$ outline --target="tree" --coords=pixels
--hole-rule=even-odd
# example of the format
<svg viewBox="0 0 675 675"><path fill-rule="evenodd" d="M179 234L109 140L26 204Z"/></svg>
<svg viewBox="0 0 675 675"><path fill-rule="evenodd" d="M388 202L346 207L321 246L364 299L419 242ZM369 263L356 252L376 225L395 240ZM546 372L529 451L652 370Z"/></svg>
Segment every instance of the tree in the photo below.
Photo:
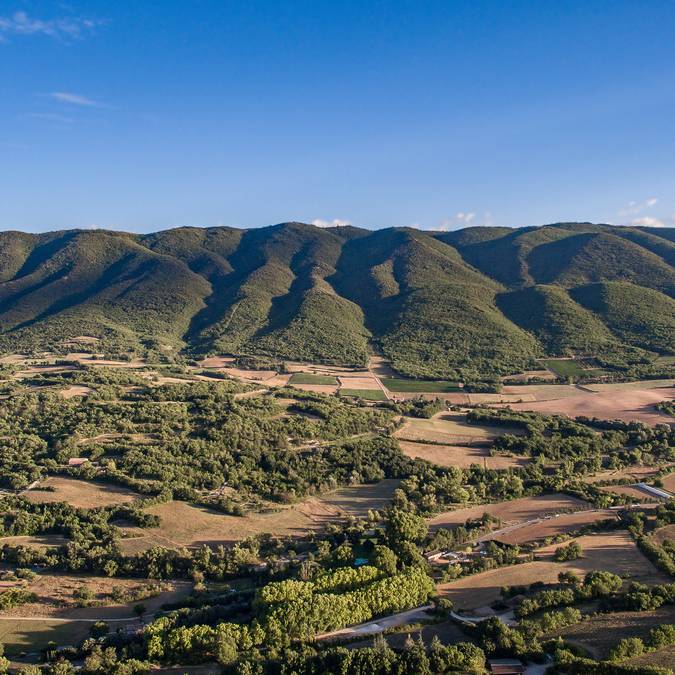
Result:
<svg viewBox="0 0 675 675"><path fill-rule="evenodd" d="M382 545L376 545L371 556L371 564L381 570L389 576L396 575L398 558L394 552L389 547Z"/></svg>
<svg viewBox="0 0 675 675"><path fill-rule="evenodd" d="M428 526L424 518L416 514L398 509L392 509L386 519L386 528L387 536L389 540L395 548L402 543L407 541L415 543L421 543L426 537L428 533Z"/></svg>
<svg viewBox="0 0 675 675"><path fill-rule="evenodd" d="M582 557L582 549L579 543L574 541L568 545L557 548L554 554L554 561L561 562L575 560Z"/></svg>
<svg viewBox="0 0 675 675"><path fill-rule="evenodd" d="M146 612L147 610L146 606L142 603L137 603L139 604L134 605L133 610L134 613L138 616L141 621L143 616Z"/></svg>
<svg viewBox="0 0 675 675"><path fill-rule="evenodd" d="M609 658L613 661L619 661L643 654L645 650L644 642L640 638L634 637L624 639L619 642L618 645L611 650Z"/></svg>
<svg viewBox="0 0 675 675"><path fill-rule="evenodd" d="M109 625L104 621L96 621L90 628L90 633L93 638L97 639L102 637L106 635L109 631Z"/></svg>

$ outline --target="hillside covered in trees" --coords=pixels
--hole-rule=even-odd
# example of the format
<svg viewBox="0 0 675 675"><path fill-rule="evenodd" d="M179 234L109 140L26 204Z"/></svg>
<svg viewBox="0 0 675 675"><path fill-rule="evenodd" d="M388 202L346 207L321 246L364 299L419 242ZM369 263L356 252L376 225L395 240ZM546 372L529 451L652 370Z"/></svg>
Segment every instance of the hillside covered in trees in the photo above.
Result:
<svg viewBox="0 0 675 675"><path fill-rule="evenodd" d="M169 356L182 350L192 356L222 353L362 365L372 349L382 351L398 372L405 376L473 380L509 374L533 367L536 357L573 355L601 357L600 366L627 369L675 352L675 230L571 223L522 228L469 228L449 233L396 228L373 231L351 227L322 228L300 223L286 223L258 229L182 228L145 235L96 230L42 233L0 232L0 347L5 351L53 349L76 335L99 337L99 348L120 351L155 351Z"/></svg>

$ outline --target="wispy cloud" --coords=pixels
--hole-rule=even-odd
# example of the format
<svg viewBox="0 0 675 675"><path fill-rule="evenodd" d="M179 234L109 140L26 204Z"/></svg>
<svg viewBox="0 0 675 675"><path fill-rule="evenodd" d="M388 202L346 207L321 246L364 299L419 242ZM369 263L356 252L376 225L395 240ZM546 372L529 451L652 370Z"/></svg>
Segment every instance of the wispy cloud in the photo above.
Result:
<svg viewBox="0 0 675 675"><path fill-rule="evenodd" d="M631 201L618 212L618 215L622 218L627 218L634 217L652 208L658 204L659 199L654 196L643 201Z"/></svg>
<svg viewBox="0 0 675 675"><path fill-rule="evenodd" d="M106 107L102 103L85 96L69 92L51 92L45 95L58 102L76 106L87 107Z"/></svg>
<svg viewBox="0 0 675 675"><path fill-rule="evenodd" d="M653 227L671 227L675 226L675 214L667 219L649 212L660 203L658 197L652 197L642 201L631 201L617 212L621 223L634 226Z"/></svg>
<svg viewBox="0 0 675 675"><path fill-rule="evenodd" d="M9 16L0 16L0 41L6 41L11 36L46 36L57 40L64 41L79 39L93 32L99 26L106 22L96 19L77 17L61 17L50 19L40 19L32 17L23 11L18 11Z"/></svg>
<svg viewBox="0 0 675 675"><path fill-rule="evenodd" d="M65 124L70 124L75 121L71 118L57 113L41 112L35 112L31 113L27 113L25 117L44 121Z"/></svg>
<svg viewBox="0 0 675 675"><path fill-rule="evenodd" d="M351 221L346 220L337 218L330 221L319 219L314 219L312 222L313 225L323 228L348 226L352 224Z"/></svg>
<svg viewBox="0 0 675 675"><path fill-rule="evenodd" d="M463 211L457 213L452 217L443 220L437 230L444 231L449 231L471 226L476 224L477 213L470 211ZM485 213L483 219L485 221L489 221L491 224L491 214Z"/></svg>
<svg viewBox="0 0 675 675"><path fill-rule="evenodd" d="M654 227L658 228L661 227L675 227L675 214L668 219L664 219L650 216L645 216L633 219L630 224L635 226Z"/></svg>

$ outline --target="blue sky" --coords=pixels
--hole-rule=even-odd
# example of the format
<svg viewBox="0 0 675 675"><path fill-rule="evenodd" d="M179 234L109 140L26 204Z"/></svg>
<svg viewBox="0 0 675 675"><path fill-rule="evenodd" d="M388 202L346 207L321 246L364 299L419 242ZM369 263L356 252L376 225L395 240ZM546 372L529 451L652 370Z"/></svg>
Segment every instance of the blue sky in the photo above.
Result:
<svg viewBox="0 0 675 675"><path fill-rule="evenodd" d="M675 7L674 1L414 1L371 2L175 0L69 0L64 2L1 0L0 5L0 229L38 230L96 226L144 232L183 225L260 226L288 220L344 222L371 228L399 225L451 229L468 224L528 225L567 220L674 225L675 207Z"/></svg>

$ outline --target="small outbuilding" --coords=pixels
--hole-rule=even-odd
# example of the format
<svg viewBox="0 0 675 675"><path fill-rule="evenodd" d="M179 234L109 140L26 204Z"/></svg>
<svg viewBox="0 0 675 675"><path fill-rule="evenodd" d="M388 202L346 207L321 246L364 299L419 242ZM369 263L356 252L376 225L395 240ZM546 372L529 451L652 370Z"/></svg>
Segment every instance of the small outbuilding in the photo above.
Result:
<svg viewBox="0 0 675 675"><path fill-rule="evenodd" d="M78 457L73 457L68 460L68 466L80 466L88 462L88 458Z"/></svg>
<svg viewBox="0 0 675 675"><path fill-rule="evenodd" d="M489 659L488 664L489 672L498 675L506 675L521 674L525 672L525 667L519 659Z"/></svg>

